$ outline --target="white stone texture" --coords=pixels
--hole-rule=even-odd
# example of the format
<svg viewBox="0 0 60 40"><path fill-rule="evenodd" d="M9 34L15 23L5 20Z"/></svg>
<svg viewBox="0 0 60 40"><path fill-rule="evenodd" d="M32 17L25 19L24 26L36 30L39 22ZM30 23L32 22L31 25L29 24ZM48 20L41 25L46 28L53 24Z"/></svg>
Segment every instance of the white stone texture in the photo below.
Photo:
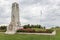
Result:
<svg viewBox="0 0 60 40"><path fill-rule="evenodd" d="M15 34L18 26L19 28L20 26L19 15L19 4L15 2L12 4L12 10L11 17L11 21L8 27L7 26L7 31L4 33L9 34Z"/></svg>

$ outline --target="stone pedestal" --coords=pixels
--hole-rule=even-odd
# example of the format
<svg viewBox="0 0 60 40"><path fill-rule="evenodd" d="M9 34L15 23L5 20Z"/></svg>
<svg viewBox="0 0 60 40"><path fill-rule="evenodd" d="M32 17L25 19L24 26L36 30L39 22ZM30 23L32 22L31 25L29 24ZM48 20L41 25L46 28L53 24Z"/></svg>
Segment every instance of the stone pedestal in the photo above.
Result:
<svg viewBox="0 0 60 40"><path fill-rule="evenodd" d="M17 32L11 31L6 31L5 34L15 34Z"/></svg>

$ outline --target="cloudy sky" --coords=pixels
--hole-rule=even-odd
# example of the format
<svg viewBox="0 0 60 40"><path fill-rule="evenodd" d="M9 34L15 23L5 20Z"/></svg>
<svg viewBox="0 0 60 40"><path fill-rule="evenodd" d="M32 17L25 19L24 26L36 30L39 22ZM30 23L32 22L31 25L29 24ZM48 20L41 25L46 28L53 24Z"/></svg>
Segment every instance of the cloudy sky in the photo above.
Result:
<svg viewBox="0 0 60 40"><path fill-rule="evenodd" d="M20 19L21 25L30 24L35 24L33 25L38 24L42 24L40 25L48 27L55 26L60 26L60 0L18 0L17 2L19 3L20 13ZM15 2L15 0L0 0L0 24L7 24L8 25L9 24L11 20L10 21L11 17L10 19L11 15L11 7L13 2Z"/></svg>

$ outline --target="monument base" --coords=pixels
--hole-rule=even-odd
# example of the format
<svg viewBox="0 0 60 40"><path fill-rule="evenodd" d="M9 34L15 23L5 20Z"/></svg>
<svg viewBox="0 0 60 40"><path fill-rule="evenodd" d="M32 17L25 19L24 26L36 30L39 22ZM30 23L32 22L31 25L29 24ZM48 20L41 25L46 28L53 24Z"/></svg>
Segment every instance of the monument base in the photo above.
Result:
<svg viewBox="0 0 60 40"><path fill-rule="evenodd" d="M5 34L15 34L17 32L13 31L6 31Z"/></svg>

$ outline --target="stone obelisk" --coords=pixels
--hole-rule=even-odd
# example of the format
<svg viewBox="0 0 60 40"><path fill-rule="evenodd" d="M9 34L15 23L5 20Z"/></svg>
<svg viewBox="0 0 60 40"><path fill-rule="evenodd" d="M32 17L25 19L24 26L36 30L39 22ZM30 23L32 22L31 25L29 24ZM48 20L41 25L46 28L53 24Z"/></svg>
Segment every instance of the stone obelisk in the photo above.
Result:
<svg viewBox="0 0 60 40"><path fill-rule="evenodd" d="M19 16L19 4L16 2L15 1L12 5L12 10L11 17L11 21L8 27L7 26L7 31L4 33L9 34L15 34L17 29L17 27L21 26L20 25Z"/></svg>

